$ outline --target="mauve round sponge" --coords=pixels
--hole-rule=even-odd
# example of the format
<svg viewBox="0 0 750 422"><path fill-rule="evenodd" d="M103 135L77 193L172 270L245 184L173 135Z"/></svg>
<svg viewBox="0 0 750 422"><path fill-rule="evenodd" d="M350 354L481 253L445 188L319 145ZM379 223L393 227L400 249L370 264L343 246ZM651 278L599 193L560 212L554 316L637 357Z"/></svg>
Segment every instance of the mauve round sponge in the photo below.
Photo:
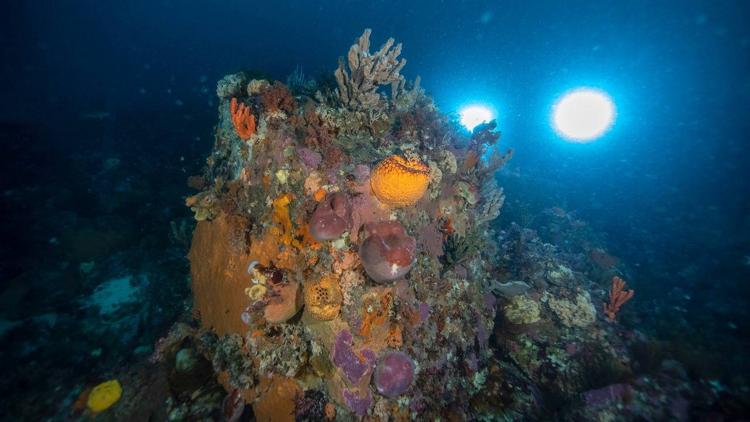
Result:
<svg viewBox="0 0 750 422"><path fill-rule="evenodd" d="M389 352L383 356L377 366L374 376L375 385L380 394L389 398L394 398L405 392L411 385L414 379L415 365L413 361L409 356L402 352L395 351Z"/></svg>
<svg viewBox="0 0 750 422"><path fill-rule="evenodd" d="M415 262L416 256L416 240L407 234L402 225L396 221L386 221L366 225L367 238L361 244L359 250L359 256L367 273L374 281L381 282L395 280L407 274Z"/></svg>
<svg viewBox="0 0 750 422"><path fill-rule="evenodd" d="M348 195L340 192L328 194L324 200L318 204L310 220L310 233L316 240L321 241L337 239L342 236L344 232L350 229L352 221L351 216L351 201Z"/></svg>

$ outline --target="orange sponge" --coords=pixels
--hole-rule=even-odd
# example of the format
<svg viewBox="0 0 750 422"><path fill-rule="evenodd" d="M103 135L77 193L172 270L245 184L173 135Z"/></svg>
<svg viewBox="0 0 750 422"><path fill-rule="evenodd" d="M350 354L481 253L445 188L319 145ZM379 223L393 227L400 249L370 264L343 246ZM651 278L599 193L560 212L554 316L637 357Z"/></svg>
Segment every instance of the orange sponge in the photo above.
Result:
<svg viewBox="0 0 750 422"><path fill-rule="evenodd" d="M331 320L337 317L341 308L343 297L338 281L332 276L325 276L318 282L309 282L305 284L304 295L306 311L318 320L327 321Z"/></svg>
<svg viewBox="0 0 750 422"><path fill-rule="evenodd" d="M379 163L373 170L370 182L373 193L381 202L393 207L398 207L412 205L422 197L428 188L430 176L429 167L417 160L408 160L400 156L392 155Z"/></svg>
<svg viewBox="0 0 750 422"><path fill-rule="evenodd" d="M230 111L232 122L239 137L244 140L248 139L256 132L256 122L255 117L251 112L250 108L245 103L238 103L237 98L232 98L230 104Z"/></svg>

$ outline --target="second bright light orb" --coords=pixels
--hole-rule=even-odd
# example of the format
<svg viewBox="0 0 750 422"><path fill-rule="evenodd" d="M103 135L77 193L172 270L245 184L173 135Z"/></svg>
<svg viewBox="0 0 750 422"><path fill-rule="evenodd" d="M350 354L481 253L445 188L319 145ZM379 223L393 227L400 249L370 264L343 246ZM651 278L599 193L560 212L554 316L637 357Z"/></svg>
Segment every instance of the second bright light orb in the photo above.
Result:
<svg viewBox="0 0 750 422"><path fill-rule="evenodd" d="M480 105L470 105L461 109L459 113L461 124L470 131L480 124L489 122L494 118L492 110L486 106Z"/></svg>
<svg viewBox="0 0 750 422"><path fill-rule="evenodd" d="M611 127L614 122L616 111L612 100L604 91L588 88L577 88L563 95L553 107L553 126L558 134L569 141L583 143L594 141L600 137Z"/></svg>

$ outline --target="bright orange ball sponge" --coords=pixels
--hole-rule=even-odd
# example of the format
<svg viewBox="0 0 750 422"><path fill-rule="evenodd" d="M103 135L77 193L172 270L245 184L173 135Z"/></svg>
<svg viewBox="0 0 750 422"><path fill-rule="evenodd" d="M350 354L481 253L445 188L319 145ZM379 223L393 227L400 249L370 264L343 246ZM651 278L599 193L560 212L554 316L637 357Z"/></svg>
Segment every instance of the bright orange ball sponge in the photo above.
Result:
<svg viewBox="0 0 750 422"><path fill-rule="evenodd" d="M370 181L373 194L382 202L393 207L413 205L422 197L428 188L430 176L429 167L417 160L408 160L400 156L392 155L379 163L373 170Z"/></svg>

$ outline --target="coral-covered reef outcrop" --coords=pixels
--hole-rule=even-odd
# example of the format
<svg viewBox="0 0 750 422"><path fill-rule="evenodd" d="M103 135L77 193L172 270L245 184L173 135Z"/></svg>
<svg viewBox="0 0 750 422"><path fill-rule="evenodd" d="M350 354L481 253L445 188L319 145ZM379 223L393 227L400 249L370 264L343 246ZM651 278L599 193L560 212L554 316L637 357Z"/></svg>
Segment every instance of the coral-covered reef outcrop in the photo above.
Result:
<svg viewBox="0 0 750 422"><path fill-rule="evenodd" d="M187 201L199 219L190 254L195 316L200 322L204 351L229 395L227 406L233 409L240 401L251 404L260 421L274 395L262 388L264 384L294 385L304 397L318 397L322 405L304 404L319 413L326 407L339 418L403 416L438 417L444 408L466 413L478 379L492 357L487 344L493 329L495 309L489 286L496 270L486 245L492 243L489 222L498 215L503 195L492 174L509 156L497 153L495 125L484 125L472 134L441 113L418 84L406 82L400 72L407 61L399 58L401 47L390 38L379 51L369 53L370 30L366 30L334 73L337 86L318 85L316 92L294 92L281 83L227 76L217 89L220 101L216 142L203 177L205 189ZM295 408L275 415L273 420L294 420ZM389 96L381 91L390 86Z"/></svg>

